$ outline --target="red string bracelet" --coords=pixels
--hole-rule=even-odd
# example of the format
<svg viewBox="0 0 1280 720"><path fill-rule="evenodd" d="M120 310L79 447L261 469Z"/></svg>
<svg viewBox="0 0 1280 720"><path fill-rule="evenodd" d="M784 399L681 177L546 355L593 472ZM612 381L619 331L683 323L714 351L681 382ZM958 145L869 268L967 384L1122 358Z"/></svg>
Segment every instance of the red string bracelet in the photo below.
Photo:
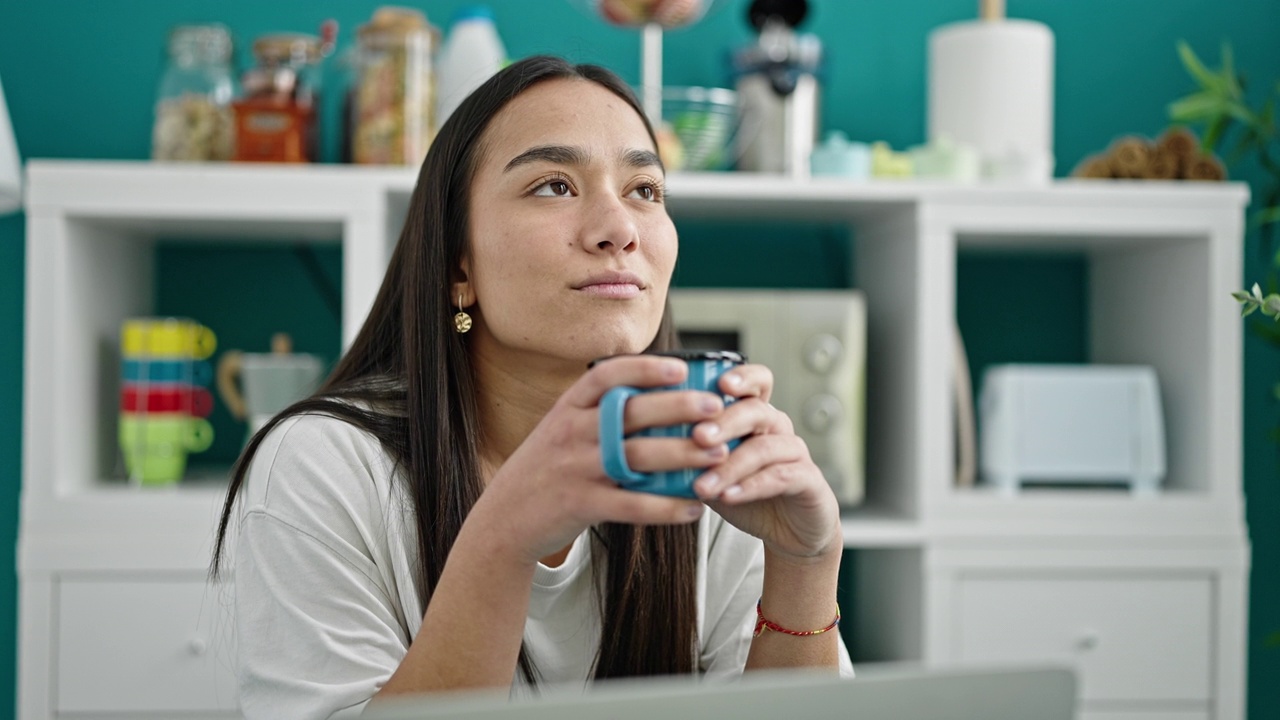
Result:
<svg viewBox="0 0 1280 720"><path fill-rule="evenodd" d="M836 628L839 624L841 618L838 603L834 620L827 626L821 629L805 631L797 631L784 628L769 620L764 617L761 608L761 600L757 601L757 620L752 637L757 637L766 629L776 632L794 636L809 636L820 635Z"/></svg>

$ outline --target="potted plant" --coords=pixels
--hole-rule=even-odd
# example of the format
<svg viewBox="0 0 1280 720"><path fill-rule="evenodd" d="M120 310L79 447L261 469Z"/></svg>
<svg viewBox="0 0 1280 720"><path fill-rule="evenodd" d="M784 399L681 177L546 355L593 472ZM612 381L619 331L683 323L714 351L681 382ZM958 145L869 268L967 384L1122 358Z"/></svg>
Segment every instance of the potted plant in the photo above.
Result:
<svg viewBox="0 0 1280 720"><path fill-rule="evenodd" d="M1250 108L1245 98L1245 80L1235 71L1231 46L1224 43L1221 56L1221 67L1215 71L1207 68L1186 42L1180 41L1176 48L1184 66L1198 86L1196 91L1170 104L1169 114L1173 124L1204 127L1201 143L1204 152L1215 152L1233 136L1236 145L1226 157L1227 165L1234 167L1252 156L1265 176L1255 191L1256 208L1250 221L1259 231L1262 250L1270 265L1267 275L1267 293L1256 281L1249 292L1239 291L1232 295L1242 306L1242 315L1247 316L1258 311L1278 322L1255 322L1252 329L1274 347L1280 348L1280 294L1277 290L1280 273L1280 252L1273 244L1275 230L1280 224L1280 129L1277 123L1276 107L1280 94L1280 81L1270 92L1259 109ZM1280 631L1267 637L1267 646L1280 646ZM1280 381L1272 386L1272 396L1280 402ZM1280 444L1280 426L1271 430L1271 438Z"/></svg>

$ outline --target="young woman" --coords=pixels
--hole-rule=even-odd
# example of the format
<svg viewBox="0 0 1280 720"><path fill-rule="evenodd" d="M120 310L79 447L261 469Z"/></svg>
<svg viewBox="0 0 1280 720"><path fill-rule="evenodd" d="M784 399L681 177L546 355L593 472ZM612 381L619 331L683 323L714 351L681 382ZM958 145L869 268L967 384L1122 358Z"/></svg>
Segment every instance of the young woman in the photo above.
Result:
<svg viewBox="0 0 1280 720"><path fill-rule="evenodd" d="M683 362L640 352L674 347L666 296L677 253L677 235L663 203L663 171L652 130L627 86L605 69L538 56L510 65L467 99L443 126L423 166L403 231L370 317L318 395L285 411L254 437L233 472L212 569L233 568L241 705L247 718L322 718L357 714L371 698L454 689L508 687L519 695L540 684L666 673L732 677L745 669L811 666L853 671L837 633L835 596L842 543L837 503L787 417L768 404L773 376L762 366L744 365L723 376L719 387L738 401L726 407L716 395L691 391L641 394L627 404L625 430L695 422L694 439L629 439L628 464L641 471L702 467L694 501L623 490L603 473L597 437L597 402L613 385L664 386L684 378ZM587 368L593 358L622 356ZM731 454L725 442L744 438Z"/></svg>

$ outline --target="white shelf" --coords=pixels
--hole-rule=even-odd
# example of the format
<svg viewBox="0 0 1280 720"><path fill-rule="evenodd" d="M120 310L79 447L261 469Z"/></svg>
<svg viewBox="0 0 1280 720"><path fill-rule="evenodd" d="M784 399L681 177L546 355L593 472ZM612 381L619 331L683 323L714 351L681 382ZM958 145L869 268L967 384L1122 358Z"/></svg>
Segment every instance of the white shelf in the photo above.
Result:
<svg viewBox="0 0 1280 720"><path fill-rule="evenodd" d="M668 207L676 221L699 217L847 225L853 238L854 284L867 297L868 337L866 503L842 517L846 546L857 551L857 607L849 609L867 659L937 662L960 660L954 641L966 621L957 601L976 572L1034 580L1046 574L1087 595L1089 583L1072 584L1077 577L1118 579L1150 572L1192 574L1212 596L1213 656L1213 696L1204 700L1215 718L1242 718L1248 549L1241 494L1241 324L1230 294L1240 282L1245 185L1162 182L1064 181L1033 187L907 182L796 181L771 176L725 173L670 176ZM140 490L109 478L116 462L114 417L84 408L113 406L111 367L120 320L150 312L154 242L195 238L261 243L301 240L341 244L343 261L342 340L349 346L375 295L409 203L417 171L336 166L216 165L37 161L28 163L23 492L19 563L23 586L22 717L48 717L55 588L60 577L197 575L206 567L223 487L217 479L183 484L168 491ZM1030 490L1014 495L953 487L951 335L956 305L956 262L959 251L982 249L1079 252L1088 262L1090 361L1152 364L1161 380L1170 470L1164 491L1148 498L1119 492ZM1043 301L1045 322L1054 322L1052 298ZM1136 698L1133 711L1162 707Z"/></svg>
<svg viewBox="0 0 1280 720"><path fill-rule="evenodd" d="M671 176L669 205L674 218L707 216L849 223L855 235L856 285L867 294L869 314L868 446L868 508L846 520L850 545L927 538L930 526L985 532L993 518L1013 527L1034 526L1042 514L1091 518L1083 527L1125 533L1241 523L1239 438L1240 328L1229 294L1238 280L1240 220L1248 195L1244 185L1067 181L1033 187L894 181L791 180L762 174L703 173ZM157 238L211 237L242 242L301 240L341 243L344 251L343 342L349 344L376 292L417 176L413 170L330 166L34 161L28 164L29 277L50 279L29 284L27 426L50 431L30 434L26 454L35 516L55 518L62 498L95 491L115 460L114 419L83 412L78 398L101 397L107 382L99 361L110 352L121 318L149 312L152 244ZM950 486L949 331L955 303L954 261L959 248L985 246L1078 249L1090 257L1092 347L1095 361L1152 363L1161 377L1169 421L1169 487L1187 499L1147 505L1088 501L1077 511L1073 498L985 503Z"/></svg>

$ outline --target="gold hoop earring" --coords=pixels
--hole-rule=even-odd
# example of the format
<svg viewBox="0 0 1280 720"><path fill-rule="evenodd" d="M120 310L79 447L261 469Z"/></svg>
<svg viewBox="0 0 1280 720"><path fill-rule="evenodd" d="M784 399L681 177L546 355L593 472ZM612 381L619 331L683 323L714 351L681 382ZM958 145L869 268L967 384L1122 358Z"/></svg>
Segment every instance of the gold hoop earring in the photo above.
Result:
<svg viewBox="0 0 1280 720"><path fill-rule="evenodd" d="M473 322L471 316L463 310L463 297L460 293L458 305L459 309L454 316L454 323L456 332L463 334L467 333L472 327Z"/></svg>

